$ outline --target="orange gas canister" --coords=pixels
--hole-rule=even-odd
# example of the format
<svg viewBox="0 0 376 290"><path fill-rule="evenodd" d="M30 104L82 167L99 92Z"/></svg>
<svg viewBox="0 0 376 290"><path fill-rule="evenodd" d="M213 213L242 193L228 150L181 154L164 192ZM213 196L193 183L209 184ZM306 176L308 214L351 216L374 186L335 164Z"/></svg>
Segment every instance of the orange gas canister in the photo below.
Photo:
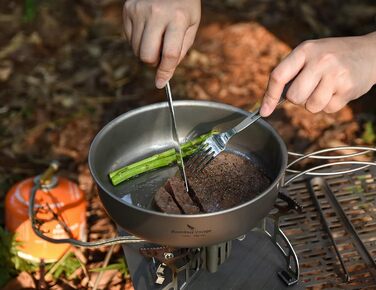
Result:
<svg viewBox="0 0 376 290"><path fill-rule="evenodd" d="M43 183L42 187L36 191L35 202L36 218L40 224L40 230L47 236L55 239L59 239L72 237L78 239L86 239L86 202L84 194L75 183L65 178L54 176L49 176ZM28 214L29 200L30 193L36 181L43 177L39 176L34 178L29 178L14 185L6 195L5 204L5 225L8 230L16 234L16 240L21 242L18 251L18 255L23 258L31 261L38 262L42 259L47 263L57 261L69 248L70 244L57 244L51 243L40 238L33 232Z"/></svg>

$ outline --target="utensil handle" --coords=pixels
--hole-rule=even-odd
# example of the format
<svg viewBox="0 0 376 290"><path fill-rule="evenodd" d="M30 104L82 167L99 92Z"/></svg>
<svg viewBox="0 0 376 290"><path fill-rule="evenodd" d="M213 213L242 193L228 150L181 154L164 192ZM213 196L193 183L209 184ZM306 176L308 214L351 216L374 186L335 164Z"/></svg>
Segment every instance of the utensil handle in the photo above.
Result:
<svg viewBox="0 0 376 290"><path fill-rule="evenodd" d="M172 95L170 86L169 81L166 84L166 93L171 117L172 127L172 131L174 142L174 146L177 159L177 163L179 170L181 176L184 182L186 192L190 191L189 190L188 180L186 175L182 151L180 145L177 129L175 114L172 99Z"/></svg>
<svg viewBox="0 0 376 290"><path fill-rule="evenodd" d="M249 116L242 121L232 129L230 130L232 134L232 135L236 134L240 132L258 120L262 116L259 114L261 106L258 109ZM286 94L290 86L292 81L290 81L284 88L283 93L282 91L281 97L277 105L278 106L285 102L286 100Z"/></svg>

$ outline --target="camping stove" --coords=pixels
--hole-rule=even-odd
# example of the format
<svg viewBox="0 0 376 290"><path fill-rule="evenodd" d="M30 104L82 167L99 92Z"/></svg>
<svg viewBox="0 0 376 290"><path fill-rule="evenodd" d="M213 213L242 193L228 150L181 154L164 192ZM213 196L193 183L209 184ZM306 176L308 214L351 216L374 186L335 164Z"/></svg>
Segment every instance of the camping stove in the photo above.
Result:
<svg viewBox="0 0 376 290"><path fill-rule="evenodd" d="M291 210L301 211L301 207L284 192L280 192L279 201L269 216L262 220L259 226L249 233L234 240L207 247L178 249L169 247L146 243L123 244L123 248L135 290L152 289L164 290L201 289L228 289L232 288L239 289L250 289L258 285L264 289L282 289L297 283L299 276L299 266L297 257L294 250L289 241L279 226L280 217ZM123 230L119 229L120 235L128 235ZM187 231L194 231L195 229L187 225Z"/></svg>
<svg viewBox="0 0 376 290"><path fill-rule="evenodd" d="M232 241L214 246L194 249L183 249L179 250L147 244L124 244L123 247L134 285L136 290L151 289L163 290L168 289L319 289L376 289L376 167L372 166L359 168L359 164L348 167L341 175L338 170L316 171L311 175L302 175L298 178L292 178L285 188L290 197L284 192L280 193L275 208L270 215L263 220L258 227L244 236ZM126 235L120 228L120 234Z"/></svg>
<svg viewBox="0 0 376 290"><path fill-rule="evenodd" d="M54 243L67 243L82 247L97 247L122 243L135 290L154 289L160 290L203 289L301 289L305 288L316 289L330 288L353 289L376 289L376 163L372 161L347 161L345 159L376 152L376 148L356 146L345 146L320 150L306 155L290 152L288 154L296 159L287 165L286 174L290 174L284 181L273 210L260 223L254 230L234 240L207 247L178 249L149 243L127 233L119 227L120 236L111 239L87 242L70 238L57 240L47 236L39 229L34 209L36 192L41 184L36 184L30 191L29 215L34 232L41 238ZM292 165L307 159L313 159L330 162L301 171L292 169ZM186 232L195 233L195 228L187 224ZM344 151L353 153L336 155L331 154Z"/></svg>

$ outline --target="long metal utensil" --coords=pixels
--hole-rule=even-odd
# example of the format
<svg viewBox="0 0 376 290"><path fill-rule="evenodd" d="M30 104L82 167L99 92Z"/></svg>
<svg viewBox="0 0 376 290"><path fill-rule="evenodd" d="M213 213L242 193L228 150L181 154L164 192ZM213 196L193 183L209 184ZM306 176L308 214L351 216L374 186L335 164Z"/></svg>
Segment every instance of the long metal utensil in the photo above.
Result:
<svg viewBox="0 0 376 290"><path fill-rule="evenodd" d="M186 174L185 169L182 152L181 149L178 136L176 122L174 109L172 99L172 95L170 85L168 81L165 86L166 90L166 94L169 107L172 125L171 127L173 140L174 140L174 146L177 159L177 162L179 169L180 174L183 180L184 180L185 188L187 192L189 191L188 182Z"/></svg>

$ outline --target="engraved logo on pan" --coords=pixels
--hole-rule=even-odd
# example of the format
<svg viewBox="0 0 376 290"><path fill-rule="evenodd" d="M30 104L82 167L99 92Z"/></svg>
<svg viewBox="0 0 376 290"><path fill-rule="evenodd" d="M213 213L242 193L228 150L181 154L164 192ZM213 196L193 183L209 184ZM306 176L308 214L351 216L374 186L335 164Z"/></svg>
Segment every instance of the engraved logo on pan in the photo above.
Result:
<svg viewBox="0 0 376 290"><path fill-rule="evenodd" d="M194 230L196 228L192 226L191 225L187 224L187 226L190 230Z"/></svg>
<svg viewBox="0 0 376 290"><path fill-rule="evenodd" d="M171 230L171 234L180 235L184 237L204 237L213 231L210 229L198 229L195 227L189 224L186 224L186 228L184 229L175 229Z"/></svg>

